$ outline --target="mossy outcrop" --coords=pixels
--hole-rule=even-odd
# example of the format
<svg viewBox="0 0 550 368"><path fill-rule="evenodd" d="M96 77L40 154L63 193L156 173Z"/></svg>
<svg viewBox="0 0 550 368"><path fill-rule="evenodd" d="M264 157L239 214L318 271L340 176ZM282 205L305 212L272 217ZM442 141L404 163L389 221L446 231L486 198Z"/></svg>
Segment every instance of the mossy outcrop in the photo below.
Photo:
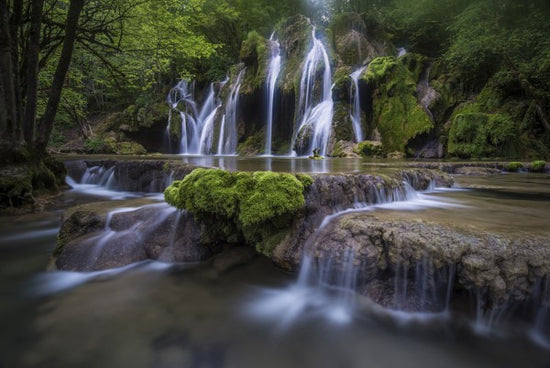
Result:
<svg viewBox="0 0 550 368"><path fill-rule="evenodd" d="M40 196L56 194L63 185L66 172L65 168L62 163L57 161L51 155L46 155L40 159L32 159L28 154L28 152L24 152L11 163L0 163L0 213L10 213L19 211L38 210L42 210L42 204L37 200Z"/></svg>
<svg viewBox="0 0 550 368"><path fill-rule="evenodd" d="M416 97L416 82L415 77L401 61L393 57L381 57L373 60L361 78L373 88L373 123L381 135L383 145L385 152L399 151L404 152L408 142L419 134L428 132L434 125L424 109L418 103Z"/></svg>
<svg viewBox="0 0 550 368"><path fill-rule="evenodd" d="M250 94L255 92L265 82L267 70L267 65L269 57L269 41L255 31L253 31L248 33L247 38L243 41L240 53L240 56L246 68L241 90L243 94Z"/></svg>
<svg viewBox="0 0 550 368"><path fill-rule="evenodd" d="M166 201L177 208L186 210L192 213L197 221L205 226L202 241L206 244L224 242L236 244L244 242L255 246L258 251L269 256L273 248L284 236L295 214L302 209L305 203L303 192L304 188L303 179L299 180L295 175L269 172L256 172L252 174L243 172L232 173L215 169L197 169L180 181L176 181L164 191Z"/></svg>
<svg viewBox="0 0 550 368"><path fill-rule="evenodd" d="M329 28L331 32L333 46L340 64L351 65L363 65L371 61L377 57L392 54L392 47L385 32L370 32L371 28L376 28L375 24L370 24L363 14L349 12L347 13L341 13L333 17Z"/></svg>

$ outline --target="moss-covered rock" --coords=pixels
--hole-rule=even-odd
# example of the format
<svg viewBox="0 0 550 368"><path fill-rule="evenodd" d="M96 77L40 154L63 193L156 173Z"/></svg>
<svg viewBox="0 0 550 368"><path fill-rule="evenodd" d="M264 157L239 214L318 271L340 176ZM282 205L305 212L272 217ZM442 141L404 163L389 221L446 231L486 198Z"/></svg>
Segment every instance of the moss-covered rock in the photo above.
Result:
<svg viewBox="0 0 550 368"><path fill-rule="evenodd" d="M285 65L280 79L283 92L288 93L292 93L299 87L299 83L301 72L301 64L306 53L312 42L311 37L312 26L308 18L302 15L297 15L286 19L276 27L276 33L279 37L281 45L282 55Z"/></svg>
<svg viewBox="0 0 550 368"><path fill-rule="evenodd" d="M509 115L495 113L491 114L480 112L482 109L479 103L468 103L457 109L452 115L447 150L449 155L462 158L478 158L495 156L508 157L516 155L517 135L516 126Z"/></svg>
<svg viewBox="0 0 550 368"><path fill-rule="evenodd" d="M334 104L334 110L332 126L332 135L331 139L334 141L338 141L342 140L347 141L353 141L355 137L352 125L352 121L350 115L350 110L351 108L349 104L344 102L339 102Z"/></svg>
<svg viewBox="0 0 550 368"><path fill-rule="evenodd" d="M266 79L267 65L269 58L269 41L255 31L248 32L247 38L243 41L240 53L241 60L245 63L246 70L241 88L241 92L245 94L251 94L259 88Z"/></svg>
<svg viewBox="0 0 550 368"><path fill-rule="evenodd" d="M390 49L387 35L379 29L375 33L368 30L367 20L363 15L356 13L349 12L335 15L332 19L329 27L333 45L340 63L348 65L361 65L370 61L379 56L384 56L390 54ZM371 28L376 28L371 23Z"/></svg>
<svg viewBox="0 0 550 368"><path fill-rule="evenodd" d="M237 151L239 155L249 156L253 156L262 153L265 143L264 133L261 131L253 135L248 136L245 141L239 144L237 148Z"/></svg>
<svg viewBox="0 0 550 368"><path fill-rule="evenodd" d="M416 82L413 74L397 59L393 57L380 57L372 61L361 78L374 89L373 96L373 121L382 138L383 147L387 151L404 151L408 142L419 134L427 132L433 128L433 123L422 107L418 103L416 97Z"/></svg>
<svg viewBox="0 0 550 368"><path fill-rule="evenodd" d="M529 171L534 172L544 172L545 170L546 165L546 161L540 160L535 160L537 161L532 161L529 165Z"/></svg>
<svg viewBox="0 0 550 368"><path fill-rule="evenodd" d="M358 142L355 152L360 155L364 157L383 157L383 150L382 143L377 141L364 141L359 143Z"/></svg>
<svg viewBox="0 0 550 368"><path fill-rule="evenodd" d="M523 163L519 162L509 162L505 167L508 172L516 172L523 168Z"/></svg>
<svg viewBox="0 0 550 368"><path fill-rule="evenodd" d="M302 176L299 180L295 175L269 172L246 173L242 172L231 173L226 171L214 169L197 169L180 181L176 181L164 191L166 202L180 209L185 209L192 213L197 221L204 225L203 240L205 244L222 242L233 243L246 243L254 246L260 252L269 256L272 248L276 243L273 239L279 239L285 236L285 232L296 213L304 207L304 183L310 183Z"/></svg>

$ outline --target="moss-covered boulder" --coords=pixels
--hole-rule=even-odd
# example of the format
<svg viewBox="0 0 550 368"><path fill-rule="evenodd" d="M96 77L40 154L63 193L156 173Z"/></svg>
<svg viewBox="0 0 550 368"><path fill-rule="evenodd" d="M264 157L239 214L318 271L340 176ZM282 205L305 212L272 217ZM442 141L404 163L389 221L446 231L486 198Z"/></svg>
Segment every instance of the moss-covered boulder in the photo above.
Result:
<svg viewBox="0 0 550 368"><path fill-rule="evenodd" d="M433 124L426 112L417 102L416 93L416 82L415 77L401 61L393 57L380 57L372 61L361 77L373 90L373 123L381 135L383 145L386 152L397 151L404 152L407 143L419 134L428 132L433 128Z"/></svg>
<svg viewBox="0 0 550 368"><path fill-rule="evenodd" d="M330 25L330 29L332 37L332 43L338 59L340 63L348 65L361 65L369 62L379 56L385 56L391 53L391 47L384 32L371 32L363 15L356 13L349 12L347 13L341 13L333 17Z"/></svg>
<svg viewBox="0 0 550 368"><path fill-rule="evenodd" d="M196 220L204 226L202 240L205 244L220 243L240 244L245 243L255 246L258 251L269 256L274 248L286 235L295 214L304 207L304 179L301 180L294 175L269 172L259 172L251 173L239 172L233 173L216 169L196 169L182 180L175 182L164 191L166 202L180 209L185 209L193 214Z"/></svg>
<svg viewBox="0 0 550 368"><path fill-rule="evenodd" d="M517 130L516 126L509 115L496 113L482 113L479 104L474 103L468 103L457 109L453 114L449 131L448 145L447 150L449 155L462 158L476 158L500 156L501 157L513 157L516 155L517 137Z"/></svg>

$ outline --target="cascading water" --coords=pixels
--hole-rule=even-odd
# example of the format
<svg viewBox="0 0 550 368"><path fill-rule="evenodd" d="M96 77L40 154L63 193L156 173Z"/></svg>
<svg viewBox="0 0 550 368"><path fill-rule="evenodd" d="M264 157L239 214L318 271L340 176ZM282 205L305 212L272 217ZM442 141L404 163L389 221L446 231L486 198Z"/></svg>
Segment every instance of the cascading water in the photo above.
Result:
<svg viewBox="0 0 550 368"><path fill-rule="evenodd" d="M281 60L280 45L278 41L273 39L274 35L272 34L270 38L271 50L271 54L270 61L268 66L267 81L266 80L268 97L267 112L266 111L267 119L266 131L265 154L270 156L272 152L272 135L273 115L275 95L275 88L277 80L281 70Z"/></svg>
<svg viewBox="0 0 550 368"><path fill-rule="evenodd" d="M360 76L366 68L368 66L364 66L349 75L353 82L350 95L354 96L353 97L353 103L352 110L350 116L353 126L356 142L360 142L364 140L361 125L361 113L360 100L359 85L358 80Z"/></svg>
<svg viewBox="0 0 550 368"><path fill-rule="evenodd" d="M300 86L300 93L297 116L297 119L300 123L293 136L291 147L300 155L312 155L314 150L318 150L319 154L323 156L326 155L328 143L330 137L333 113L332 85L330 61L326 50L322 42L316 36L316 29L312 28L312 35L313 45L304 62ZM322 89L320 94L316 91L317 73L320 63L322 63L323 70Z"/></svg>
<svg viewBox="0 0 550 368"><path fill-rule="evenodd" d="M210 132L204 132L206 128L212 129L213 124L209 124L208 118L214 114L218 106L215 100L215 92L213 83L210 85L209 92L199 112L194 97L194 85L182 79L176 86L172 88L167 97L167 102L172 110L179 114L181 122L181 135L179 153L184 154L201 154L201 145L203 137L214 133ZM170 112L166 133L170 143L170 129L172 122L173 111Z"/></svg>
<svg viewBox="0 0 550 368"><path fill-rule="evenodd" d="M227 155L236 154L237 146L237 112L239 96L239 93L242 81L242 77L245 71L244 67L239 73L235 82L231 87L229 95L226 102L225 114L222 118L223 125L223 129L220 129L220 141L223 142L223 149L219 150L222 147L218 147L218 155Z"/></svg>
<svg viewBox="0 0 550 368"><path fill-rule="evenodd" d="M305 313L319 313L333 323L341 324L350 322L354 313L356 298L360 281L362 289L371 282L370 277L375 277L363 253L352 246L337 250L323 247L322 242L318 242L318 237L333 220L345 213L361 211L372 211L377 208L407 210L413 210L424 207L437 207L458 206L455 204L429 198L429 195L415 191L408 182L403 182L401 186L389 190L383 186L372 188L375 192L371 203L367 203L366 197L360 198L353 208L341 211L325 217L316 230L305 242L298 276L296 282L287 288L280 290L264 290L264 295L258 302L251 305L250 312L263 318L281 319L281 327L285 328ZM454 267L447 270L434 270L430 259L422 258L414 268L413 283L408 278L409 271L408 266L398 268L392 282L396 285L394 292L394 301L385 305L391 308L388 313L393 313L397 310L416 311L434 310L438 312L445 311L448 305L454 278Z"/></svg>
<svg viewBox="0 0 550 368"><path fill-rule="evenodd" d="M421 105L429 116L432 121L435 119L429 107L433 101L437 98L437 92L429 84L429 78L431 67L429 64L424 71L419 82L417 86L417 94L419 97L419 101Z"/></svg>

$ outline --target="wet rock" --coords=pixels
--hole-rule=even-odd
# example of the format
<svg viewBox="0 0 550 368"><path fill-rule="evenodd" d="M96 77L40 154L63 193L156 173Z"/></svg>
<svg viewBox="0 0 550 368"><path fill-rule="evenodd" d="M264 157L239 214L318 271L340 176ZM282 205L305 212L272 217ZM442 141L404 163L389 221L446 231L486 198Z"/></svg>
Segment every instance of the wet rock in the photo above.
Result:
<svg viewBox="0 0 550 368"><path fill-rule="evenodd" d="M197 262L210 258L221 249L204 246L200 243L201 229L191 216L179 214L177 210L164 203L152 203L144 205L144 200L124 201L125 207L121 207L121 202L102 202L79 206L75 209L69 210L62 224L51 268L56 268L61 270L92 271L120 267L133 263L146 260L156 260L168 262Z"/></svg>
<svg viewBox="0 0 550 368"><path fill-rule="evenodd" d="M406 187L405 182L416 190L426 190L432 182L437 186L450 187L453 183L452 177L438 170L425 170L412 169L391 172L387 175L349 174L314 175L314 181L304 193L306 202L304 210L295 219L289 231L289 235L276 246L271 257L278 266L287 269L296 269L300 262L303 249L307 249L312 240L311 236L317 229L326 216L341 210L379 203L384 203L391 200L402 200L406 198Z"/></svg>
<svg viewBox="0 0 550 368"><path fill-rule="evenodd" d="M349 250L353 250L356 262L362 265L359 269L368 270L368 279L376 278L382 283L393 276L404 265L413 271L418 264L427 264L435 270L440 270L453 265L457 266L455 288L472 291L483 290L487 298L496 304L506 301L525 301L534 289L535 280L550 274L550 246L545 237L530 236L518 238L490 232L468 229L419 220L404 219L369 213L355 213L340 216L319 232L309 244L308 252L316 257L321 258L328 254L342 254ZM339 262L343 262L341 257L332 257L336 268Z"/></svg>

